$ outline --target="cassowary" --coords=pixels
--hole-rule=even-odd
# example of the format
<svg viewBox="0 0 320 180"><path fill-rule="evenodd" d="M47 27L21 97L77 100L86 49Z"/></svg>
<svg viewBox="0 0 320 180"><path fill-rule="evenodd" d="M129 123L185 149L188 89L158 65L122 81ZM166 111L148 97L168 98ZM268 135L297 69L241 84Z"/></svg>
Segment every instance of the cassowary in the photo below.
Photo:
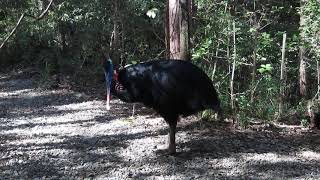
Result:
<svg viewBox="0 0 320 180"><path fill-rule="evenodd" d="M157 61L151 61L129 66L119 71L112 85L112 93L123 101L131 103L138 102L143 103L145 106L150 107L157 111L169 125L170 129L169 134L169 145L168 149L170 155L176 153L175 136L177 123L179 116L185 117L206 109L211 109L220 112L220 102L216 91L209 77L199 68L191 63L191 62L179 60L159 60ZM113 67L110 63L107 67ZM110 78L105 80L110 82Z"/></svg>

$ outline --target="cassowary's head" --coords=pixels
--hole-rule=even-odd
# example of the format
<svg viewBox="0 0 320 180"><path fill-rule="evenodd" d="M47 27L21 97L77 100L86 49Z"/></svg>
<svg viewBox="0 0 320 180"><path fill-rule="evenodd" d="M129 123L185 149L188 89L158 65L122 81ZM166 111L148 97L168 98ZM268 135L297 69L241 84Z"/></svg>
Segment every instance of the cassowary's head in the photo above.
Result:
<svg viewBox="0 0 320 180"><path fill-rule="evenodd" d="M128 94L126 89L124 88L123 83L119 82L119 75L119 71L117 67L113 66L111 59L109 59L105 61L104 66L105 75L105 79L107 94L107 110L110 110L110 97L111 93L117 96L121 99L123 98L121 98L124 94ZM122 75L123 73L120 72ZM122 72L124 72L123 70Z"/></svg>

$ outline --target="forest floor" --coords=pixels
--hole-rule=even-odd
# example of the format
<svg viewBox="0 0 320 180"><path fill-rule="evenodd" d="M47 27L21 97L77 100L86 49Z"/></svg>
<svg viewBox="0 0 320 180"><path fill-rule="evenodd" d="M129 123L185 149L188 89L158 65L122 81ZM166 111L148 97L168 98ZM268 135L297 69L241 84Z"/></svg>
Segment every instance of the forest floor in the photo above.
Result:
<svg viewBox="0 0 320 180"><path fill-rule="evenodd" d="M136 115L131 119L132 105L123 103L116 99L111 100L111 110L107 111L102 96L98 96L94 93L88 94L65 89L53 90L45 90L36 88L34 78L24 72L0 73L0 179L81 179L85 178L92 179L232 179L320 179L320 139L319 132L306 129L299 126L290 126L280 125L268 126L264 125L257 129L239 130L227 123L199 120L193 116L180 121L177 136L177 156L170 156L160 149L166 148L167 136L167 126L161 118L149 110L138 104Z"/></svg>

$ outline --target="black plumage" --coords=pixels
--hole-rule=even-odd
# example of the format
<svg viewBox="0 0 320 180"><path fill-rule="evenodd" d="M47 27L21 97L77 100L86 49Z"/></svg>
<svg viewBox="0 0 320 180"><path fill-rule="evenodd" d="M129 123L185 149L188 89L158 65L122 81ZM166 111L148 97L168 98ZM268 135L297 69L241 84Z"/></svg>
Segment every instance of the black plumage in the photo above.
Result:
<svg viewBox="0 0 320 180"><path fill-rule="evenodd" d="M191 63L191 62L179 60L160 60L156 61L151 61L129 66L119 71L117 82L114 83L112 93L122 100L129 103L136 102L142 103L148 107L152 108L158 112L170 126L169 143L169 153L176 153L175 142L175 134L177 121L180 115L185 117L206 109L212 109L219 112L220 110L220 102L216 91L210 78L199 68Z"/></svg>

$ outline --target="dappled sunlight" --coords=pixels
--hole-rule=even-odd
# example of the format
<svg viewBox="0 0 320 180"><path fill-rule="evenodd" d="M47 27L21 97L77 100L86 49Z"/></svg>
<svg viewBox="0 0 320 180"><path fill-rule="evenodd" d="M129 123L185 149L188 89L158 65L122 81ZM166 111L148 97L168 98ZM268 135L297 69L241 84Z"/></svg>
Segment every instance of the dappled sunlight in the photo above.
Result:
<svg viewBox="0 0 320 180"><path fill-rule="evenodd" d="M103 103L102 101L92 100L94 101L88 101L77 103L68 104L66 105L52 106L52 108L54 108L58 110L81 110L83 111L97 109L105 111L105 110L107 110L102 108L104 104Z"/></svg>
<svg viewBox="0 0 320 180"><path fill-rule="evenodd" d="M6 145L11 146L18 146L23 147L23 146L27 147L29 145L35 145L39 146L44 145L50 143L59 143L63 142L64 138L60 138L57 136L55 136L51 134L50 135L34 136L30 137L26 137L22 139L12 140L6 142Z"/></svg>
<svg viewBox="0 0 320 180"><path fill-rule="evenodd" d="M35 93L34 94L33 89L25 89L21 90L17 90L13 91L6 92L8 91L2 92L0 92L0 98L4 98L12 96L21 96L23 95L25 97L35 97L35 95L39 95L39 93Z"/></svg>
<svg viewBox="0 0 320 180"><path fill-rule="evenodd" d="M320 152L316 152L307 150L303 151L302 151L297 154L299 158L300 157L306 159L310 159L314 160L319 161L320 164Z"/></svg>
<svg viewBox="0 0 320 180"><path fill-rule="evenodd" d="M129 178L138 179L150 178L161 179L165 178L172 179L204 179L208 177L227 179L248 179L258 177L263 179L286 178L288 174L282 172L292 172L289 178L304 178L313 177L312 172L317 172L318 164L320 164L320 148L315 144L320 144L320 140L316 134L295 134L291 135L269 132L261 132L231 131L226 123L198 120L195 116L181 119L178 125L176 139L178 152L176 156L166 155L168 127L162 118L154 115L154 111L140 105L136 106L136 114L132 117L132 105L124 103L116 99L112 99L110 112L106 110L106 105L104 101L79 93L68 90L39 90L32 88L30 82L10 80L9 86L2 88L3 84L9 84L3 79L0 89L0 130L0 166L1 176L10 179L18 179L22 177L33 178L47 178L58 179L70 177L80 178L123 179ZM293 127L280 127L288 130ZM305 165L304 169L298 168Z"/></svg>
<svg viewBox="0 0 320 180"><path fill-rule="evenodd" d="M260 154L249 154L249 157L248 154L244 155L248 161L257 162L265 161L266 162L270 163L287 162L298 162L298 161L295 156L296 155L282 155L275 153L264 153Z"/></svg>
<svg viewBox="0 0 320 180"><path fill-rule="evenodd" d="M127 148L122 150L120 153L120 157L121 157L125 160L134 163L140 162L141 163L146 162L146 159L148 159L148 157L152 157L157 149L161 149L165 150L167 147L166 145L167 135L163 135L159 136L160 135L156 135L149 137L139 138L132 140ZM146 148L136 149L138 147L144 147L142 146L147 146ZM152 134L152 132L147 132L144 134ZM143 154L142 156L140 155Z"/></svg>

